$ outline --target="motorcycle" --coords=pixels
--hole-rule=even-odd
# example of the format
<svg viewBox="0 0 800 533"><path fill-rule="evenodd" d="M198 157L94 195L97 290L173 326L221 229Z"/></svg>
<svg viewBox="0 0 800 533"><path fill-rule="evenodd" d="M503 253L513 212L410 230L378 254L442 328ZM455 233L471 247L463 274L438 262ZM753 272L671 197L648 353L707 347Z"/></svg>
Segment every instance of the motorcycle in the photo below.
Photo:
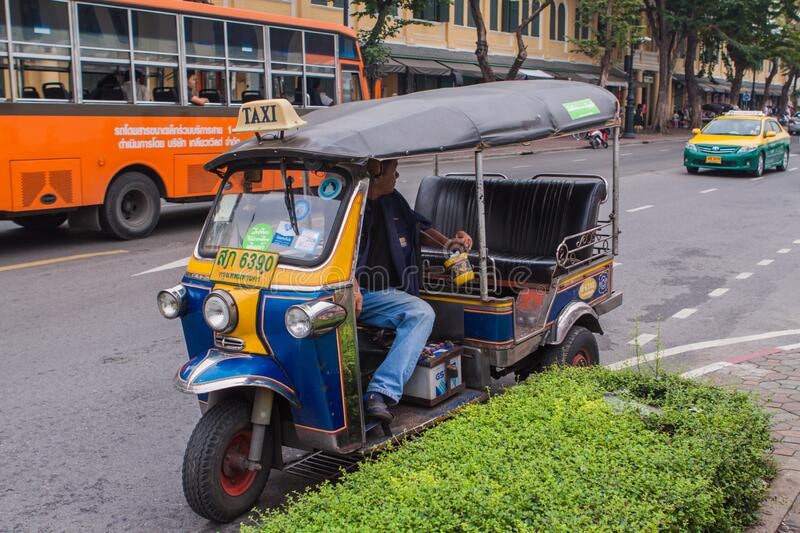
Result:
<svg viewBox="0 0 800 533"><path fill-rule="evenodd" d="M592 149L596 149L601 146L604 148L608 148L608 134L607 130L603 129L597 129L591 130L588 134L588 138L590 145Z"/></svg>

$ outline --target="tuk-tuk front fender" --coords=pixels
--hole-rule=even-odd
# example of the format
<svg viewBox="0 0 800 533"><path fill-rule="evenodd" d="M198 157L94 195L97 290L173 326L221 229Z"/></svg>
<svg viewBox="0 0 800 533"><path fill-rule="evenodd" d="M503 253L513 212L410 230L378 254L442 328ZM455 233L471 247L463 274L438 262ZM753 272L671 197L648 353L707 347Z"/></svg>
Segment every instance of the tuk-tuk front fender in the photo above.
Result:
<svg viewBox="0 0 800 533"><path fill-rule="evenodd" d="M598 316L594 309L585 302L570 302L561 312L552 327L547 344L553 344L557 345L562 343L566 337L570 329L577 324L582 325L594 333L604 334L600 325Z"/></svg>
<svg viewBox="0 0 800 533"><path fill-rule="evenodd" d="M186 362L178 371L174 380L175 386L182 392L193 394L203 394L236 387L258 387L270 389L288 400L293 407L300 408L301 403L291 381L275 359L269 356L240 353L211 349Z"/></svg>

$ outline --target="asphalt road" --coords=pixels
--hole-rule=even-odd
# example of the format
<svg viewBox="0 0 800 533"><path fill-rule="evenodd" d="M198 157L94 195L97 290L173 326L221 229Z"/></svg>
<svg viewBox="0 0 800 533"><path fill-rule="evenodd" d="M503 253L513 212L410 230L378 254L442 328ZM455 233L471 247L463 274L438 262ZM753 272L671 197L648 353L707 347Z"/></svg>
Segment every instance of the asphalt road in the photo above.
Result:
<svg viewBox="0 0 800 533"><path fill-rule="evenodd" d="M189 256L208 206L168 206L154 235L142 241L114 242L96 234L62 229L44 238L0 221L0 279L4 294L0 311L1 399L0 414L0 530L219 530L193 514L186 504L181 490L180 468L184 447L199 414L194 398L180 394L172 386L172 376L186 358L178 322L162 320L155 307L155 292L176 283L182 274L179 266L145 273ZM607 335L600 338L602 364L622 361L635 355L634 337L639 337L642 353L713 340L705 350L668 352L661 362L673 370L686 371L741 353L800 342L800 286L797 281L800 270L800 156L793 156L787 172L768 172L763 179L718 173L686 174L681 164L682 140L622 147L621 221L623 232L613 285L624 293L624 305L601 319ZM485 169L519 178L547 171L610 174L611 151L578 150L489 159ZM275 471L260 504L265 507L280 503L288 491L303 488L308 482ZM430 172L430 164L403 164L398 189L413 198L420 177ZM471 162L442 164L442 171L470 170ZM54 263L49 260L99 252L109 254ZM751 335L749 343L736 338Z"/></svg>

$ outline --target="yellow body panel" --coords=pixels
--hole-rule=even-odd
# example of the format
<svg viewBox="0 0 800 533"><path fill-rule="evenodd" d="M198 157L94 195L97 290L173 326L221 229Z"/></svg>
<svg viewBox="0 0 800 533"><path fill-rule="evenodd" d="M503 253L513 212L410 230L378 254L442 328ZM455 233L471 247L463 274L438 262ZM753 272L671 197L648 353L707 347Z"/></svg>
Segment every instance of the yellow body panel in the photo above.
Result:
<svg viewBox="0 0 800 533"><path fill-rule="evenodd" d="M239 338L245 342L245 351L256 354L267 355L267 351L265 347L258 337L257 332L257 328L253 326L258 324L257 314L260 291L259 289L244 287L238 287L226 284L216 284L213 289L222 289L230 293L236 303L238 314L238 320L236 328L232 331L224 335Z"/></svg>

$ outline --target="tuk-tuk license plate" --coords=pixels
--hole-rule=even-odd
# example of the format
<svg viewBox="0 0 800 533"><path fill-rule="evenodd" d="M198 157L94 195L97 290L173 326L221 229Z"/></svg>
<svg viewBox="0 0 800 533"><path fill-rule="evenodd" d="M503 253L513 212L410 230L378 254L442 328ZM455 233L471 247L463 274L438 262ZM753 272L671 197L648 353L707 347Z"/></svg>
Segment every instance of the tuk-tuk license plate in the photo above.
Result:
<svg viewBox="0 0 800 533"><path fill-rule="evenodd" d="M714 156L708 155L710 156L706 156L706 160L705 161L706 163L721 164L722 160L721 156Z"/></svg>
<svg viewBox="0 0 800 533"><path fill-rule="evenodd" d="M220 248L216 256L209 280L235 285L240 285L263 288L269 288L277 266L279 254L271 252L233 248Z"/></svg>

